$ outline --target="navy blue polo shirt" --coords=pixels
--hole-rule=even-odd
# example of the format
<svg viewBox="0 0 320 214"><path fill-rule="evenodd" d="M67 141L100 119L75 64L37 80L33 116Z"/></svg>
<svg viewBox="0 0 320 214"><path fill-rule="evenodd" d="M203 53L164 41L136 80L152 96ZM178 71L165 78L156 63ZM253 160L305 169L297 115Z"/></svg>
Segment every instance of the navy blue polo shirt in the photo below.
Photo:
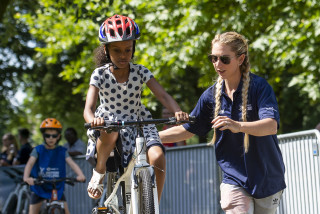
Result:
<svg viewBox="0 0 320 214"><path fill-rule="evenodd" d="M237 185L243 187L249 194L255 198L263 198L274 194L286 187L284 178L285 168L282 156L276 135L258 136L253 136L249 135L249 151L245 154L243 145L244 139L244 133L233 133L229 130L221 131L217 129L216 137L215 149L217 161L223 172L223 183ZM249 78L251 78L248 92L247 115L247 121L255 121L268 118L272 118L276 120L279 128L279 111L275 95L272 88L265 79L251 73ZM202 136L208 133L212 128L211 122L214 118L215 98L214 96L215 84L206 90L201 96L191 114L196 117L196 121L193 125L188 123L183 125L186 130L197 135ZM243 84L241 79L239 86L233 95L233 102L225 92L224 81L222 87L220 116L226 116L236 121L241 121L242 114L241 109L242 100L241 95L242 86Z"/></svg>

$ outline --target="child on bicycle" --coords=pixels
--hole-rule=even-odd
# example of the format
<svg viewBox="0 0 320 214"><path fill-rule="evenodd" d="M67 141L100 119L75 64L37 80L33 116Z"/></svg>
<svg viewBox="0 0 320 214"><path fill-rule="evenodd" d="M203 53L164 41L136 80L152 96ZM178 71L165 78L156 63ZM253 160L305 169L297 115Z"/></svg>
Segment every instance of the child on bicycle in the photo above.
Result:
<svg viewBox="0 0 320 214"><path fill-rule="evenodd" d="M137 24L131 18L120 15L115 15L106 19L102 24L99 30L99 39L102 44L96 51L95 59L97 67L93 72L91 76L89 89L87 93L86 102L84 110L84 117L85 121L93 126L103 125L105 119L113 121L122 120L151 119L151 114L141 102L141 94L143 83L145 83L163 105L171 111L175 113L175 117L179 120L187 119L188 115L182 111L176 102L163 88L156 80L150 71L142 65L132 63L131 61L134 55L136 41L140 36L140 30ZM95 148L97 155L97 162L90 182L88 186L88 193L91 198L97 199L101 197L103 190L103 181L106 170L106 162L111 152L115 146L116 140L120 137L123 147L123 152L122 163L125 167L129 163L135 147L135 132L127 128L117 132L107 133L103 131L93 130L88 131L89 140L87 150L87 161L95 157ZM144 130L147 141L147 154L149 163L155 166L156 179L158 191L158 198L160 199L163 188L165 177L165 165L164 148L159 138L157 130L153 125L146 125ZM100 97L100 105L96 110L96 105L98 97Z"/></svg>
<svg viewBox="0 0 320 214"><path fill-rule="evenodd" d="M41 177L45 179L54 179L66 177L66 162L77 175L77 181L85 181L85 177L78 165L73 161L64 147L57 145L61 138L62 124L54 118L47 118L41 123L40 128L44 139L44 143L35 147L32 151L24 170L24 181L30 185L31 192L31 199L29 209L29 213L35 214L40 213L40 210L43 200L47 199L51 199L52 186L50 184L34 185L34 178ZM60 182L56 185L58 193L58 200L64 201L65 213L70 214L64 194L64 182Z"/></svg>

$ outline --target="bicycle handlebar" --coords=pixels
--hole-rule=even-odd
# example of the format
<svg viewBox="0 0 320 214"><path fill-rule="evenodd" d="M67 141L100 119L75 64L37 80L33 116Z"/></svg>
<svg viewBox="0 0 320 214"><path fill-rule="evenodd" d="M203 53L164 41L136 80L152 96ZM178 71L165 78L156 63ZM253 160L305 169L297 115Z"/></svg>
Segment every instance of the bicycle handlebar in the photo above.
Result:
<svg viewBox="0 0 320 214"><path fill-rule="evenodd" d="M74 186L75 181L76 182L80 182L79 183L82 181L79 181L75 178L66 177L66 178L50 179L51 180L47 179L39 178L35 178L34 183L36 185L41 185L46 183L55 184L55 183L64 181L68 184L72 186Z"/></svg>
<svg viewBox="0 0 320 214"><path fill-rule="evenodd" d="M177 121L178 120L174 117L157 119L144 120L126 121L119 121L115 122L111 121L105 121L105 122L104 126L97 126L93 127L92 128L91 123L85 123L84 126L87 129L91 128L94 129L102 129L111 128L118 129L127 126L138 125L157 124L168 124L172 125L184 123L194 123L195 121L195 117L193 116L189 116L189 120Z"/></svg>

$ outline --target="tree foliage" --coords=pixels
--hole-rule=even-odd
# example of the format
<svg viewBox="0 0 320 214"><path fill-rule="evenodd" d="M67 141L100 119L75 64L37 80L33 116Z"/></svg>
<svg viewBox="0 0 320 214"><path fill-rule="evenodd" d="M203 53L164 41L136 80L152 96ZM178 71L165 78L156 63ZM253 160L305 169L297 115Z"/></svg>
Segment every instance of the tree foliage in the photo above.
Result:
<svg viewBox="0 0 320 214"><path fill-rule="evenodd" d="M216 77L212 64L206 59L211 47L211 41L215 34L227 31L236 31L242 34L249 40L250 50L251 71L267 79L274 89L278 99L280 110L282 133L314 128L320 120L320 65L319 61L320 7L316 0L271 1L263 0L249 1L245 0L229 1L205 0L156 0L150 1L142 0L86 1L80 0L70 1L38 0L38 6L29 8L27 14L17 10L11 24L7 22L2 26L14 26L18 23L24 25L28 31L16 33L20 35L28 34L26 39L32 41L36 46L29 55L34 62L32 72L24 77L25 87L29 96L25 102L26 108L30 110L30 115L57 115L67 124L83 124L82 113L86 91L93 68L92 58L94 49L98 46L98 29L104 19L115 14L127 15L135 20L141 28L141 38L138 42L134 61L148 67L155 75L157 79L178 102L184 111L191 111L204 89L213 83ZM159 117L159 104L149 90L144 90L143 102ZM14 74L8 66L4 66L7 73ZM14 49L15 45L7 44L10 49Z"/></svg>

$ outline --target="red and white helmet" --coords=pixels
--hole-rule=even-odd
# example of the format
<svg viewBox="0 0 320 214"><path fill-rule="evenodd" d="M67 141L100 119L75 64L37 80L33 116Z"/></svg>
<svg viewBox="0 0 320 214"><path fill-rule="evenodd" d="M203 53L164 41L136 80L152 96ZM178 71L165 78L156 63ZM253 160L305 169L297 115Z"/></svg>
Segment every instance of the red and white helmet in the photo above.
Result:
<svg viewBox="0 0 320 214"><path fill-rule="evenodd" d="M140 31L138 25L130 18L125 16L119 15L115 15L113 16L108 18L104 21L100 27L99 32L99 41L104 44L108 44L112 42L124 41L129 40L134 40L139 39L140 35Z"/></svg>

